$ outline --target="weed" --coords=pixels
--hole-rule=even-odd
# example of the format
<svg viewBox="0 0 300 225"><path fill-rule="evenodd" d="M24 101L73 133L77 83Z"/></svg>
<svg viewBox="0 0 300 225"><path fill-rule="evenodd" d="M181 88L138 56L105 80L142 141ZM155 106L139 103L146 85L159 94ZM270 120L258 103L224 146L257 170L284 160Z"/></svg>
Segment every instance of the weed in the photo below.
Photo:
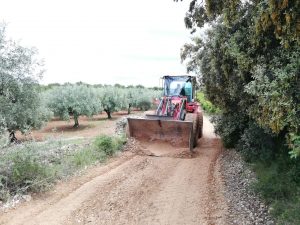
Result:
<svg viewBox="0 0 300 225"><path fill-rule="evenodd" d="M96 162L104 162L107 157L108 156L104 153L106 152L98 152L93 149L94 148L89 148L87 149L83 149L76 152L72 157L72 164L76 165L75 166L80 168L81 167L93 164Z"/></svg>

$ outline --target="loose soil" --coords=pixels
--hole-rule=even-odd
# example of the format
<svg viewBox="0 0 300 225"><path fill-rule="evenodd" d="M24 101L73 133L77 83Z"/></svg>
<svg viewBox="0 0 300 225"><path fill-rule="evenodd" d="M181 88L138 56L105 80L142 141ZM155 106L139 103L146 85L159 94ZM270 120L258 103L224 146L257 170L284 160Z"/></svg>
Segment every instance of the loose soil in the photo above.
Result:
<svg viewBox="0 0 300 225"><path fill-rule="evenodd" d="M189 224L226 224L227 205L223 195L223 184L220 171L219 156L222 150L220 139L214 135L212 125L205 116L204 121L204 135L199 141L199 147L195 148L195 153L181 157L174 157L165 153L166 146L159 144L155 146L146 146L146 150L155 150L158 155L138 154L144 151L127 151L112 159L104 166L97 166L86 171L84 175L75 177L66 182L59 183L54 190L40 196L35 196L33 200L5 213L0 214L0 224L123 224ZM140 143L141 149L146 143Z"/></svg>

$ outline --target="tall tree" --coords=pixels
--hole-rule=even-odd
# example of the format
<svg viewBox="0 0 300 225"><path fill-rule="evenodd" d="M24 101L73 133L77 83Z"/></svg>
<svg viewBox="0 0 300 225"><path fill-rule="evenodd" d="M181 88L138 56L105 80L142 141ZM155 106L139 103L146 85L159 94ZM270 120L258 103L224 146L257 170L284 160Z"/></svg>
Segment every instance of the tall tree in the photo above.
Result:
<svg viewBox="0 0 300 225"><path fill-rule="evenodd" d="M42 104L38 91L38 80L43 73L43 69L41 61L37 60L37 50L33 48L26 48L21 46L12 40L6 38L5 31L5 25L0 25L0 107L0 117L2 120L2 126L6 127L10 134L11 141L16 141L15 132L16 130L20 130L21 132L25 132L33 128L39 127L48 119L49 113Z"/></svg>
<svg viewBox="0 0 300 225"><path fill-rule="evenodd" d="M287 143L292 142L289 146L294 146L292 153L299 154L300 146L294 143L300 135L300 91L300 26L299 1L289 1L285 0L273 1L218 1L208 0L204 1L192 0L189 11L185 19L187 27L194 31L208 23L209 27L204 38L196 37L192 44L186 44L182 51L182 59L187 60L188 70L197 72L206 88L207 95L212 102L222 109L223 113L222 118L219 122L219 129L227 145L236 146L246 130L254 125L262 128L266 134L272 133L278 139L285 137L294 137L286 140Z"/></svg>

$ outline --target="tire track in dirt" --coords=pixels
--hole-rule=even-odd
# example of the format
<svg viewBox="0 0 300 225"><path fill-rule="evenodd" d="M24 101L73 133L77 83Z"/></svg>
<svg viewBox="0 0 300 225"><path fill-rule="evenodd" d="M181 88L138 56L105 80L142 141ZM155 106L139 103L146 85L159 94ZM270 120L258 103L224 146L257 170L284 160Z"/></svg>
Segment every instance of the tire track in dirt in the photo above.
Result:
<svg viewBox="0 0 300 225"><path fill-rule="evenodd" d="M120 224L226 224L227 207L223 197L222 190L223 186L218 159L222 147L219 139L212 133L213 129L207 118L204 118L204 136L199 142L199 146L192 158L154 157L143 155L135 155L131 153L122 153L130 156L117 159L106 167L92 168L88 174L61 185L62 189L56 189L52 196L36 200L0 216L0 224Z"/></svg>

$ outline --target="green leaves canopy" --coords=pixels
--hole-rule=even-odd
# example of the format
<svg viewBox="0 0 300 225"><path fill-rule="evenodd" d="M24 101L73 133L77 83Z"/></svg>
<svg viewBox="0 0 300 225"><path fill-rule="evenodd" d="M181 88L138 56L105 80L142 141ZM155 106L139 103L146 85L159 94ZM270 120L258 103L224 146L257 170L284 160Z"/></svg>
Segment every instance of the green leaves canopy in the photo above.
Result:
<svg viewBox="0 0 300 225"><path fill-rule="evenodd" d="M196 30L206 23L210 25L203 38L195 37L192 43L185 45L182 51L182 60L187 60L187 69L198 73L200 80L205 86L206 93L209 99L222 110L223 114L219 122L221 135L231 138L227 143L231 146L236 146L246 130L257 125L263 128L266 135L273 133L275 141L293 135L293 138L286 138L285 145L298 139L294 136L300 136L299 126L300 122L300 54L299 40L300 8L299 1L249 1L245 2L239 1L218 1L206 0L204 4L194 0L191 4L186 20L187 27ZM292 142L289 146L296 146Z"/></svg>
<svg viewBox="0 0 300 225"><path fill-rule="evenodd" d="M32 128L40 127L49 117L49 112L43 107L38 91L37 79L42 75L43 71L41 62L36 59L37 50L32 48L26 48L21 46L12 40L8 40L5 36L5 26L1 24L0 29L0 107L0 119L2 122L2 126L5 126L12 134L17 130L24 132Z"/></svg>
<svg viewBox="0 0 300 225"><path fill-rule="evenodd" d="M75 123L74 125L75 127L79 126L78 117L81 115L91 116L97 114L102 110L102 106L99 98L95 89L84 85L68 85L66 86L62 86L56 87L46 92L46 96L49 108L54 112L54 115L59 116L61 119L68 120L70 119L70 115L74 116Z"/></svg>

